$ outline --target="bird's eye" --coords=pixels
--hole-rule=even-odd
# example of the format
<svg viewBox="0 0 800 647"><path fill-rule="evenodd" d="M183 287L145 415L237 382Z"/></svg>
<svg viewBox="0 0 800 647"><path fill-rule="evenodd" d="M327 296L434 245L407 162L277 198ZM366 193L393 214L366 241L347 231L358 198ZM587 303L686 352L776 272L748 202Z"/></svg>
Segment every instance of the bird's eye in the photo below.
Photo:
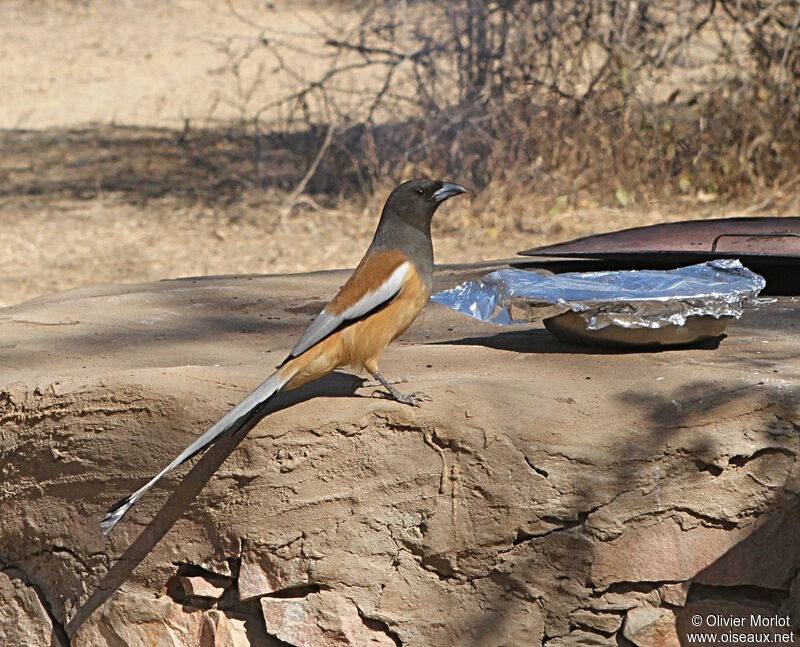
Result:
<svg viewBox="0 0 800 647"><path fill-rule="evenodd" d="M421 196L424 195L425 191L424 188L421 187L416 190L416 193Z"/></svg>

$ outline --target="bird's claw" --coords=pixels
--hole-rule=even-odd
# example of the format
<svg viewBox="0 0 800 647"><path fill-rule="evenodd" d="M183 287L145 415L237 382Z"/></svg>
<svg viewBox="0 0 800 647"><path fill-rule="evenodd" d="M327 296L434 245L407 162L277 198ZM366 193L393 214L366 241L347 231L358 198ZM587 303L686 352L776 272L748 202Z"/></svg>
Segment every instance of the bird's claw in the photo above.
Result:
<svg viewBox="0 0 800 647"><path fill-rule="evenodd" d="M422 392L413 392L409 394L400 393L400 397L396 398L398 401L411 406L419 407L423 401L432 401L432 398L426 394Z"/></svg>

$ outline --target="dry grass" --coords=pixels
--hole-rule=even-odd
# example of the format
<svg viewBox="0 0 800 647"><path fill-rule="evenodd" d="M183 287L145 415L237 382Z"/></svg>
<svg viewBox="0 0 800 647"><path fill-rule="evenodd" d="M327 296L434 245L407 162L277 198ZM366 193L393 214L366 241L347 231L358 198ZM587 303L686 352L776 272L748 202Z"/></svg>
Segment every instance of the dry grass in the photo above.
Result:
<svg viewBox="0 0 800 647"><path fill-rule="evenodd" d="M0 207L0 304L8 305L51 292L97 283L136 282L191 275L294 272L355 266L368 243L392 180L365 195L358 192L319 193L301 197L287 216L284 211L288 189L305 167L300 164L284 177L276 166L272 185L252 187L235 179L250 166L248 139L234 140L221 133L190 134L187 143L180 132L103 128L92 130L5 135L0 171L4 178ZM599 231L690 217L708 217L740 212L750 202L701 204L690 198L627 206L603 206L589 199L567 202L538 195L526 185L503 180L444 206L433 223L438 263L461 262L514 256L517 250ZM797 210L797 193L766 194L778 210ZM425 169L409 166L408 174L423 173ZM216 166L216 158L239 161Z"/></svg>
<svg viewBox="0 0 800 647"><path fill-rule="evenodd" d="M800 123L795 100L800 68L790 3L739 2L743 18L724 13L732 3L718 0L713 20L702 22L703 2L663 3L666 8L694 6L699 13L681 13L683 27L701 24L697 38L680 40L681 30L663 31L680 45L661 67L636 63L646 49L664 46L644 22L617 47L588 46L581 55L610 63L571 66L564 57L576 32L565 27L554 41L537 20L508 47L488 68L467 50L453 50L454 36L479 46L482 32L468 19L479 0L435 5L451 33L430 34L417 23L429 13L410 1L410 12L361 12L373 3L305 3L300 11L285 2L268 11L257 0L237 0L229 5L205 0L126 4L9 1L0 4L0 35L5 46L0 72L12 82L0 101L0 227L0 306L50 292L94 283L143 281L184 275L305 271L354 265L368 243L385 195L399 179L438 174L470 186L472 194L444 206L434 225L438 262L457 262L513 255L517 250L595 232L668 220L755 212L796 213L800 204ZM468 63L473 68L441 94L438 108L420 87ZM598 3L556 3L565 22ZM383 46L425 52L426 43L437 50L434 58L380 53ZM753 26L764 8L781 12L780 38L770 40L771 14ZM547 42L567 75L556 77L542 64ZM358 60L370 64L318 84L329 71ZM301 182L331 132L330 144L306 186ZM40 48L55 30L62 34L55 53ZM520 12L548 4L487 4ZM593 28L623 33L613 23L598 19ZM536 58L519 46L539 42ZM486 25L497 30L503 23L495 13ZM397 68L388 86L380 73ZM738 19L753 33L734 30ZM507 72L525 69L526 79Z"/></svg>

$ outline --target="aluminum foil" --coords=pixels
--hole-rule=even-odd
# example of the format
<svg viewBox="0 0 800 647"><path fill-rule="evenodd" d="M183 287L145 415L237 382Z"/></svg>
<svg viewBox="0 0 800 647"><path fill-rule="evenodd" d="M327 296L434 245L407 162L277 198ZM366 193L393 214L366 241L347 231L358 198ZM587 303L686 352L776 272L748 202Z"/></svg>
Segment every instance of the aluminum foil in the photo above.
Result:
<svg viewBox="0 0 800 647"><path fill-rule="evenodd" d="M612 271L545 275L518 269L506 269L493 272L478 280L463 283L451 289L434 294L431 300L478 319L499 324L523 323L539 318L538 310L548 308L548 316L552 314L554 305L560 312L572 310L583 315L588 329L597 330L612 325L628 328L659 328L665 325L683 325L687 317L700 315L740 317L747 302L753 300L766 284L764 278L746 268L737 259L723 259L671 270Z"/></svg>

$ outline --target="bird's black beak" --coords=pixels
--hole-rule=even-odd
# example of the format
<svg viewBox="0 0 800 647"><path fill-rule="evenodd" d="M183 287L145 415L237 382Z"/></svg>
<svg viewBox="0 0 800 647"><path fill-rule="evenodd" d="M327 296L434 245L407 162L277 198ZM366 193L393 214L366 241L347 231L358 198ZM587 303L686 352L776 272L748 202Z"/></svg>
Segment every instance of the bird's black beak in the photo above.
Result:
<svg viewBox="0 0 800 647"><path fill-rule="evenodd" d="M466 193L466 189L461 186L454 183L447 182L443 182L442 187L433 193L433 197L437 204L442 202L447 199L456 195Z"/></svg>

